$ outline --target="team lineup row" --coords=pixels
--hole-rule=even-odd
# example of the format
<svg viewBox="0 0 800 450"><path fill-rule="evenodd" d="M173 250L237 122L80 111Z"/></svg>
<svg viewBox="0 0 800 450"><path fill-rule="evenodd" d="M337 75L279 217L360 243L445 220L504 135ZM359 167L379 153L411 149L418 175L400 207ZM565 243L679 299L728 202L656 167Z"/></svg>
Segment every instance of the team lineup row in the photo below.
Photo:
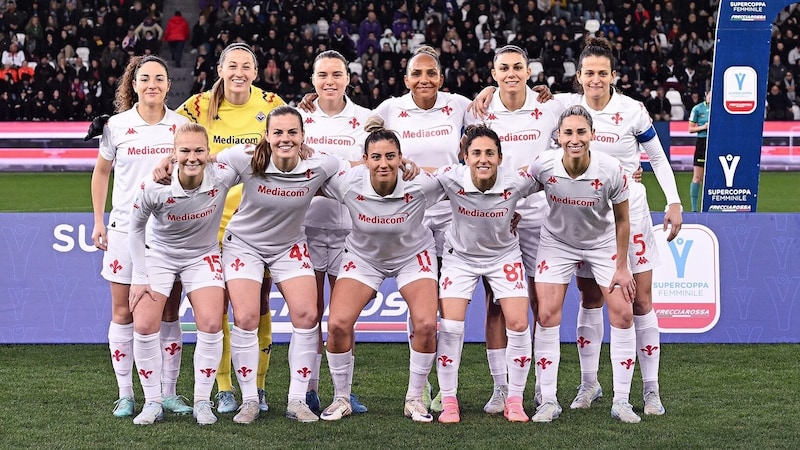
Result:
<svg viewBox="0 0 800 450"><path fill-rule="evenodd" d="M266 267L287 301L293 328L289 352L290 381L287 416L305 422L316 421L321 410L317 393L322 352L320 325L325 278L332 288L326 352L336 398L320 417L331 420L366 410L350 392L353 368L353 323L385 277L394 276L409 307L411 360L405 414L415 420L432 421L425 397L428 374L436 359L441 401L432 402L441 422L459 421L456 385L466 306L479 277L490 282L487 316L487 357L496 388L485 410L518 421L528 421L521 400L532 356L537 363L535 422L555 420L561 411L555 396L561 302L576 262L583 302L578 321L583 383L572 407L587 407L602 393L596 376L603 330L601 309L604 299L609 305L614 383L613 417L626 422L640 421L628 400L633 365L638 353L644 380L645 414L664 414L658 391L658 330L650 299L651 271L657 260L643 185L626 182L638 167L639 145L646 150L670 204L665 220L673 239L682 223L672 171L642 105L610 89L614 74L608 42L593 38L582 52L579 77L585 92L541 103L525 85L528 62L523 50L510 45L497 52L493 73L499 88L472 105L485 119L468 112L468 99L439 91L442 71L435 53L423 47L412 59L405 81L411 92L369 111L351 104L344 91L347 81L346 60L334 51L317 55L312 79L319 97L303 103L300 111L284 106L279 98L251 86L256 63L248 46L234 43L220 58L220 79L210 91L188 99L174 114L162 103L169 85L166 67L153 57L133 61L120 87L118 111L105 126L92 188L95 207L94 243L105 252L103 274L111 283L114 308L108 341L120 391L114 415L133 416L132 353L145 394L145 407L133 422L147 424L163 418L163 409L194 414L199 423L215 423L210 396L216 374L219 413L237 410L229 373L232 359L243 400L233 421L251 424L267 407L263 381L271 342L268 297L271 279L263 276ZM199 330L195 355L194 409L184 404L175 392L180 336L174 334L175 300L182 286L172 283L187 256L206 258L180 277L193 306ZM178 164L170 187L139 183L162 156L124 152L135 145L174 146ZM401 155L434 172L405 181L398 176ZM258 145L222 150L218 137L264 135ZM102 211L111 163L116 162L112 213L106 230ZM233 305L234 323L226 356L227 302ZM371 115L380 116L387 127L369 132L363 127ZM223 213L221 194L241 180L245 195L229 194ZM527 314L529 300L536 319L533 353ZM488 125L467 128L462 166L458 164L463 129L473 121ZM305 138L318 152L303 160L298 153ZM515 209L521 217L515 237L507 226ZM618 141L592 140L598 133L617 133ZM547 152L556 129L561 150ZM220 257L213 231L219 229L223 251ZM363 161L365 166L350 169L343 161ZM206 128L189 128L183 115ZM212 269L210 281L194 278ZM199 198L210 203L205 208L191 202ZM320 188L332 199L313 195ZM157 193L134 201L135 194ZM475 233L488 227L497 233Z"/></svg>

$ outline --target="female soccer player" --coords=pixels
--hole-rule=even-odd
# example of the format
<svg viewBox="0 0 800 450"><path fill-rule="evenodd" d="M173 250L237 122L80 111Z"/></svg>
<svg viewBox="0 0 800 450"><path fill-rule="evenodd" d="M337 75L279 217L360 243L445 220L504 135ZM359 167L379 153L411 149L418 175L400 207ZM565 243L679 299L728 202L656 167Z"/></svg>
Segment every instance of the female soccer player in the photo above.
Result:
<svg viewBox="0 0 800 450"><path fill-rule="evenodd" d="M523 395L530 366L532 349L528 319L528 288L518 239L511 231L511 221L519 201L534 192L538 187L527 173L503 165L504 158L498 133L484 125L470 125L465 131L465 166L458 164L439 169L437 177L450 201L453 217L451 225L445 235L445 251L442 265L439 290L441 313L437 353L437 371L442 397L443 410L438 420L443 423L455 423L460 421L459 407L456 395L464 334L464 324L468 305L479 279L485 278L504 314L508 347L505 352L503 371L510 374L506 387L508 396L503 398L505 418L514 422L527 422L528 418L522 406Z"/></svg>
<svg viewBox="0 0 800 450"><path fill-rule="evenodd" d="M354 104L344 92L349 83L347 61L338 51L330 50L321 53L314 59L312 81L319 96L313 103L313 112L299 111L304 118L305 142L314 149L354 161L362 158L364 141L367 135L363 125L371 114L370 110ZM346 208L335 200L319 196L312 199L304 224L309 250L317 281L317 291L318 323L321 323L324 307L324 290L326 274L332 292L340 267L341 255L346 237L352 229L352 222ZM320 343L312 373L306 400L312 411L320 412L321 408L318 392L319 374L322 359L321 330ZM365 413L368 409L351 393L350 401L354 413Z"/></svg>
<svg viewBox="0 0 800 450"><path fill-rule="evenodd" d="M590 151L590 144L595 137L592 117L584 107L576 105L566 109L559 122L558 141L562 149L544 153L530 166L530 173L543 188L551 209L542 228L536 266L536 288L539 307L534 339L536 375L541 388L542 402L531 419L535 422L550 422L559 417L561 410L556 397L557 377L560 358L560 333L561 313L568 284L579 263L602 284L603 295L607 300L611 325L611 354L614 388L614 399L611 416L628 424L641 421L628 402L636 354L631 304L635 296L636 285L627 260L630 228L628 210L629 191L626 172L616 159L601 152Z"/></svg>
<svg viewBox="0 0 800 450"><path fill-rule="evenodd" d="M159 322L170 290L177 275L186 289L197 325L197 343L194 356L194 416L201 426L217 422L210 399L213 383L212 375L218 368L222 350L222 315L224 300L224 282L217 234L227 191L240 181L238 175L223 164L209 164L208 134L202 125L187 122L175 130L174 156L177 167L169 186L146 180L137 191L131 214L130 247L133 270L133 279L130 291L130 307L134 320L134 357L146 400L143 410L134 420L134 424L147 425L163 418L160 390L161 368ZM151 228L145 230L152 215Z"/></svg>
<svg viewBox="0 0 800 450"><path fill-rule="evenodd" d="M610 154L620 161L629 177L639 168L641 149L645 150L657 179L666 197L668 206L663 225L665 231L670 225L669 242L676 237L682 226L682 211L673 172L655 131L648 113L641 103L614 90L613 81L617 73L612 69L617 65L608 39L589 37L580 55L577 70L580 94L556 94L555 99L565 106L581 104L590 112L594 121L597 139L593 143L594 150ZM658 377L660 358L660 337L656 315L652 307L652 269L659 263L645 187L642 183L631 183L629 263L637 281L637 293L634 305L634 321L636 332L636 344L644 386L644 413L650 415L662 415L665 411L660 399ZM577 285L582 294L582 304L578 314L577 340L581 366L582 379L575 399L571 405L572 409L589 408L594 400L603 395L597 376L600 353L604 330L602 315L603 295L590 274L579 271L577 275ZM476 99L475 105L480 105L485 94Z"/></svg>
<svg viewBox="0 0 800 450"><path fill-rule="evenodd" d="M251 85L258 75L257 59L248 44L234 43L227 46L221 53L217 67L219 77L210 90L190 97L176 110L191 121L205 126L210 136L210 150L213 155L230 146L240 144L257 144L263 135L265 118L274 108L285 104L281 97ZM264 386L266 374L268 370L272 339L269 300L271 281L267 272L263 279L258 335L260 354L256 375L259 397L259 406L262 411L268 411ZM230 333L226 302L223 319L224 326L223 355L216 377L218 392L216 396L218 412L225 413L236 411L238 405L234 396L231 374ZM236 186L229 192L219 232L220 241L226 226L239 204L241 197L241 186Z"/></svg>
<svg viewBox="0 0 800 450"><path fill-rule="evenodd" d="M138 185L164 156L172 153L175 128L188 121L166 107L165 100L170 87L169 73L165 62L159 56L133 57L125 70L116 93L115 106L118 113L109 119L100 140L98 157L92 176L91 187L94 221L92 240L97 248L104 251L102 275L111 284L112 316L108 336L112 362L119 390L119 398L115 403L113 414L117 417L128 417L133 415L135 408L132 381L134 327L128 300L132 270L128 241L131 204ZM161 378L164 408L179 414L190 414L192 410L176 392L176 385L179 373L182 344L181 330L178 314L181 286L176 284L165 309L160 335L163 361ZM115 173L108 229L104 223L104 213L110 175L113 166Z"/></svg>
<svg viewBox="0 0 800 450"><path fill-rule="evenodd" d="M527 53L516 45L506 45L496 51L492 72L498 87L491 98L483 121L503 139L503 151L502 166L513 171L531 163L535 157L552 146L552 140L560 114L565 108L558 102L541 102L534 91L527 87L526 82L530 76ZM490 414L504 413L508 394L507 350L506 327L502 310L492 297L492 290L487 287L486 346L487 357L494 384L492 396L483 409ZM520 201L517 206L517 212L522 216L517 228L523 264L528 278L528 294L535 318L537 309L534 285L535 263L539 240L540 228L549 209L543 193L536 193ZM478 121L469 115L468 120L472 122Z"/></svg>
<svg viewBox="0 0 800 450"><path fill-rule="evenodd" d="M321 414L322 420L338 420L352 413L350 395L353 365L352 342L353 327L361 311L374 296L383 280L388 277L396 277L399 290L407 304L415 332L411 346L409 383L405 399L404 414L415 421L430 423L433 419L422 400L423 389L435 357L436 345L437 283L438 262L434 253L435 245L432 232L423 225L425 210L443 198L443 191L435 178L426 174L407 182L400 179L398 173L402 156L400 142L396 133L383 127L382 119L376 117L368 122L365 128L370 133L365 142L364 167L357 167L331 179L323 192L348 206L354 229L346 239L341 270L332 294L328 327L327 358L334 386L334 400Z"/></svg>

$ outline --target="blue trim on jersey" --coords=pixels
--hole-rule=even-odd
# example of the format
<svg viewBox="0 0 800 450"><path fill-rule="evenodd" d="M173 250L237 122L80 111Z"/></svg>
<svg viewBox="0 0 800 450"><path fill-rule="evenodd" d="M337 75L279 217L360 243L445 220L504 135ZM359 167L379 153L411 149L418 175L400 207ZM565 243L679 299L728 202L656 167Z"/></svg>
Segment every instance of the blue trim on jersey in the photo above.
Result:
<svg viewBox="0 0 800 450"><path fill-rule="evenodd" d="M651 127L647 130L640 134L636 136L637 141L640 143L644 143L649 141L656 137L657 135L655 128L651 124Z"/></svg>

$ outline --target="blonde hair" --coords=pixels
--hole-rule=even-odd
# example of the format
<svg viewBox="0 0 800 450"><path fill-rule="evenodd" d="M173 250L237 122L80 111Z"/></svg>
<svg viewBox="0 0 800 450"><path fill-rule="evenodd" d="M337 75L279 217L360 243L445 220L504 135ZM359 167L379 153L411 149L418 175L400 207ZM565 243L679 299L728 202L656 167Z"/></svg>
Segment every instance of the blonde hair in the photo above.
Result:
<svg viewBox="0 0 800 450"><path fill-rule="evenodd" d="M178 126L174 134L175 141L180 136L184 134L188 134L193 133L202 134L205 139L205 144L208 149L209 145L209 139L207 129L203 125L192 122L188 122Z"/></svg>
<svg viewBox="0 0 800 450"><path fill-rule="evenodd" d="M221 104L224 99L224 79L218 78L211 87L208 110L208 115L206 119L208 128L212 126L214 119L217 115ZM224 63L227 57L232 51L239 50L246 51L252 57L255 69L257 70L257 60L255 54L249 45L245 43L237 42L229 45L221 52L218 65L218 70Z"/></svg>

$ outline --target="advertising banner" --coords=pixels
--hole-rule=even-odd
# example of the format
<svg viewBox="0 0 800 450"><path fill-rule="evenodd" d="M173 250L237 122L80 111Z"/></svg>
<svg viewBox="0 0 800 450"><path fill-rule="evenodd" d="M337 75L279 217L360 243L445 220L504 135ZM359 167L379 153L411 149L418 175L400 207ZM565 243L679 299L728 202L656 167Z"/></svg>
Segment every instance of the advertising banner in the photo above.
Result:
<svg viewBox="0 0 800 450"><path fill-rule="evenodd" d="M792 257L800 251L800 214L759 214L730 216L713 214L684 214L685 228L673 243L667 244L661 231L657 233L661 264L654 272L654 304L666 342L749 343L800 342L800 307L793 307L800 298L800 259ZM92 214L88 213L0 214L0 253L7 272L0 280L0 344L29 343L106 343L111 314L109 284L99 276L103 256L91 243ZM406 305L391 278L383 284L376 298L370 302L360 316L356 329L358 342L406 342ZM483 290L479 287L468 309L465 338L467 342L484 342L485 303ZM271 303L275 342L288 342L291 331L287 307L280 294L273 288ZM564 304L562 342L574 342L579 293L571 284ZM181 320L187 342L194 342L194 320L189 302L184 299L181 309ZM654 225L662 222L664 214L653 214Z"/></svg>

